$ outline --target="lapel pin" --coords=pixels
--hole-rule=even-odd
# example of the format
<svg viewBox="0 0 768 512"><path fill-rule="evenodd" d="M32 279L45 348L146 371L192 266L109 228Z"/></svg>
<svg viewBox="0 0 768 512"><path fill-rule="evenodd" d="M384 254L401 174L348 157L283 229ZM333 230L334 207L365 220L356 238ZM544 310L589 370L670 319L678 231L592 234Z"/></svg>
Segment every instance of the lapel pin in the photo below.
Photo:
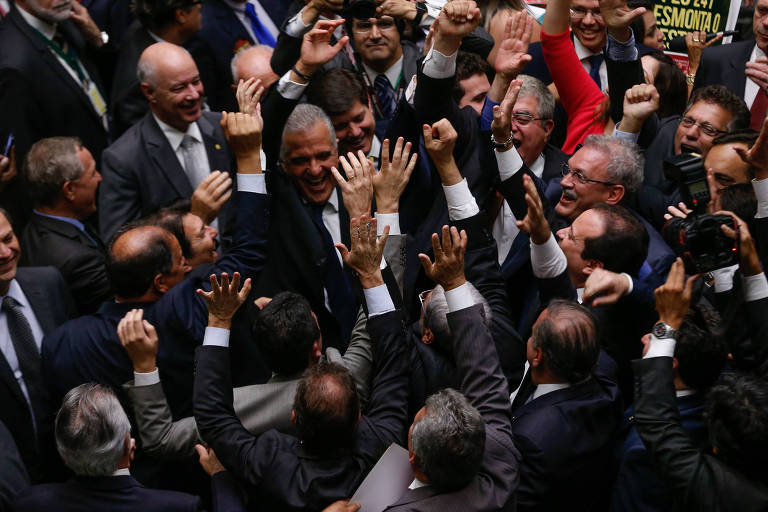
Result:
<svg viewBox="0 0 768 512"><path fill-rule="evenodd" d="M215 148L216 150L220 150L221 149L221 145L219 144L215 144Z"/></svg>

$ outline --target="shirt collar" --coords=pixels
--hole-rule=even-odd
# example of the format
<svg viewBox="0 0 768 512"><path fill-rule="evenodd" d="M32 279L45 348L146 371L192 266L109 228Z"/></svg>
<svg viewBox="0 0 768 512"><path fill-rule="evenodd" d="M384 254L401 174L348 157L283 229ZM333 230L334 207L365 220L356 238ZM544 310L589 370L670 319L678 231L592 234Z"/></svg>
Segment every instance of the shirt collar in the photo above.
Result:
<svg viewBox="0 0 768 512"><path fill-rule="evenodd" d="M571 387L571 383L554 383L550 384L538 384L532 396L532 400L549 393L559 390Z"/></svg>
<svg viewBox="0 0 768 512"><path fill-rule="evenodd" d="M678 398L679 398L692 395L696 393L696 391L691 389L685 389L681 390L677 390L675 391L677 399Z"/></svg>
<svg viewBox="0 0 768 512"><path fill-rule="evenodd" d="M225 4L231 8L232 10L237 11L241 13L244 13L246 4L250 2L246 1L244 2L239 2L232 0L223 0Z"/></svg>
<svg viewBox="0 0 768 512"><path fill-rule="evenodd" d="M29 25L44 35L47 39L52 40L56 32L56 24L51 24L41 19L36 17L19 6L17 9L20 14Z"/></svg>
<svg viewBox="0 0 768 512"><path fill-rule="evenodd" d="M128 468L120 468L115 471L112 475L113 476L130 476L130 469Z"/></svg>
<svg viewBox="0 0 768 512"><path fill-rule="evenodd" d="M417 489L423 487L428 486L429 484L418 479L419 478L414 478L413 482L407 487L411 490Z"/></svg>
<svg viewBox="0 0 768 512"><path fill-rule="evenodd" d="M530 168L530 171L534 173L538 178L541 178L544 170L545 160L542 152L533 163Z"/></svg>
<svg viewBox="0 0 768 512"><path fill-rule="evenodd" d="M377 161L378 161L381 150L381 142L375 134L374 135L372 141L370 150L367 156L372 157Z"/></svg>
<svg viewBox="0 0 768 512"><path fill-rule="evenodd" d="M602 50L598 52L593 52L584 46L574 34L573 40L574 46L578 57L580 61L585 59L591 56L603 54Z"/></svg>
<svg viewBox="0 0 768 512"><path fill-rule="evenodd" d="M751 56L749 60L751 62L755 61L758 58L767 56L766 55L766 53L755 44Z"/></svg>
<svg viewBox="0 0 768 512"><path fill-rule="evenodd" d="M8 292L6 296L9 296L15 299L24 307L27 303L26 297L16 279L12 279L10 284Z"/></svg>
<svg viewBox="0 0 768 512"><path fill-rule="evenodd" d="M178 150L185 135L190 135L196 142L202 142L201 134L196 122L190 124L186 132L183 132L163 122L153 113L152 115L166 137L171 146L174 151Z"/></svg>
<svg viewBox="0 0 768 512"><path fill-rule="evenodd" d="M39 216L45 217L62 221L70 224L82 231L85 232L85 228L83 223L77 219L69 217L65 217L47 214L40 212L36 209L32 211Z"/></svg>
<svg viewBox="0 0 768 512"><path fill-rule="evenodd" d="M157 42L166 42L166 41L153 32L149 30L147 30L147 31L152 38Z"/></svg>
<svg viewBox="0 0 768 512"><path fill-rule="evenodd" d="M324 208L325 209L331 208L332 213L338 213L339 209L338 193L336 188L334 188Z"/></svg>
<svg viewBox="0 0 768 512"><path fill-rule="evenodd" d="M403 56L403 55L388 69L383 73L389 81L392 87L396 88L402 72ZM377 76L382 73L378 73L363 62L363 66L365 71L373 82Z"/></svg>

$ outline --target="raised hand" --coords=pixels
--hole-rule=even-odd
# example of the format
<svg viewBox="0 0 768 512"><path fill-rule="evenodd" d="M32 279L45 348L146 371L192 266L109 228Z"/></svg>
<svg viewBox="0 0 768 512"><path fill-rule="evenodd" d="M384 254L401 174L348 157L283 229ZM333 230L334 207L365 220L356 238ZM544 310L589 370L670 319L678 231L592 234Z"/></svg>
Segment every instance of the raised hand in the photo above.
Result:
<svg viewBox="0 0 768 512"><path fill-rule="evenodd" d="M758 138L750 149L745 149L739 146L734 146L733 149L738 153L742 160L750 164L755 169L755 179L759 180L768 178L768 117L763 123Z"/></svg>
<svg viewBox="0 0 768 512"><path fill-rule="evenodd" d="M143 319L143 309L132 309L118 322L117 333L122 345L128 354L133 364L134 371L138 373L148 373L156 370L156 360L158 349L158 336L154 327L147 321Z"/></svg>
<svg viewBox="0 0 768 512"><path fill-rule="evenodd" d="M647 84L637 84L626 91L623 106L623 116L618 128L621 131L632 133L639 133L645 120L652 114L658 110L660 103L660 97L657 90L653 85Z"/></svg>
<svg viewBox="0 0 768 512"><path fill-rule="evenodd" d="M344 19L336 20L319 20L310 31L305 34L302 41L300 57L296 64L296 68L301 74L309 76L313 74L324 65L332 60L349 42L349 36L344 36L334 44L330 44L333 33L337 27L344 24ZM304 80L292 73L292 79L297 78L301 84Z"/></svg>
<svg viewBox="0 0 768 512"><path fill-rule="evenodd" d="M343 244L335 244L341 255L344 263L357 272L362 286L367 289L384 284L380 268L382 255L389 232L389 226L385 226L381 238L377 238L377 220L366 214L358 218L352 218L350 222L350 228L351 250Z"/></svg>
<svg viewBox="0 0 768 512"><path fill-rule="evenodd" d="M630 28L631 23L646 12L645 8L641 7L634 9L630 9L627 5L626 0L599 0L600 13L605 21L609 33L618 40L623 42L628 41L631 33Z"/></svg>
<svg viewBox="0 0 768 512"><path fill-rule="evenodd" d="M542 202L535 185L532 179L527 175L523 175L523 185L525 189L525 198L527 205L527 213L524 219L516 222L519 229L529 235L532 242L538 245L544 244L551 237L551 229L544 214Z"/></svg>
<svg viewBox="0 0 768 512"><path fill-rule="evenodd" d="M458 136L456 131L448 120L444 118L434 123L431 127L425 123L422 128L425 144L427 151L435 165L441 178L442 184L446 186L453 185L460 182L462 178L454 160L453 153Z"/></svg>
<svg viewBox="0 0 768 512"><path fill-rule="evenodd" d="M659 320L665 323L674 329L679 329L689 308L691 299L693 285L696 279L700 277L700 274L689 277L686 282L684 265L681 258L677 258L672 265L666 282L655 290L656 304L656 309L659 314Z"/></svg>
<svg viewBox="0 0 768 512"><path fill-rule="evenodd" d="M251 279L247 278L240 289L240 281L241 277L239 272L235 272L232 277L231 283L227 273L221 273L221 285L214 273L210 275L211 292L206 292L201 289L197 289L196 293L205 300L209 313L208 325L212 327L218 327L229 329L231 323L231 319L242 304L246 300L251 288Z"/></svg>
<svg viewBox="0 0 768 512"><path fill-rule="evenodd" d="M346 179L341 174L336 167L332 167L331 171L341 189L344 206L351 217L360 217L370 213L373 191L372 176L374 172L373 164L368 160L362 151L358 151L357 156L350 151L346 156L339 156L339 161L345 172Z"/></svg>
<svg viewBox="0 0 768 512"><path fill-rule="evenodd" d="M401 136L397 141L391 159L389 158L390 148L390 139L385 139L382 144L382 154L380 171L372 177L377 210L378 213L394 213L398 211L400 198L409 181L412 172L416 165L418 153L409 154L412 146L410 142L404 144L404 140Z"/></svg>
<svg viewBox="0 0 768 512"><path fill-rule="evenodd" d="M491 131L496 142L500 143L509 141L512 133L511 124L512 113L522 84L522 80L514 80L510 82L504 97L500 104L493 107L493 120L491 126ZM511 147L511 142L507 146L496 150L501 152L505 151Z"/></svg>
<svg viewBox="0 0 768 512"><path fill-rule="evenodd" d="M216 170L210 173L198 186L195 190L191 198L191 213L197 215L203 220L205 224L210 224L219 214L223 206L231 196L232 192L232 180L228 173Z"/></svg>
<svg viewBox="0 0 768 512"><path fill-rule="evenodd" d="M258 108L260 99L263 94L264 90L261 79L256 79L252 77L247 80L240 79L236 92L237 103L241 112L246 114L255 115Z"/></svg>
<svg viewBox="0 0 768 512"><path fill-rule="evenodd" d="M435 39L435 49L446 55L452 55L459 47L463 38L470 33L479 25L482 16L479 9L474 1L466 0L455 0L445 4L438 18L439 22Z"/></svg>
<svg viewBox="0 0 768 512"><path fill-rule="evenodd" d="M417 14L416 3L408 0L377 0L378 5L376 9L376 16L378 17L387 15L395 18L409 20L414 20Z"/></svg>
<svg viewBox="0 0 768 512"><path fill-rule="evenodd" d="M505 24L504 37L498 48L494 64L496 72L508 81L515 79L532 57L527 53L533 29L534 20L525 10L513 13Z"/></svg>
<svg viewBox="0 0 768 512"><path fill-rule="evenodd" d="M722 39L722 34L718 35L708 42L706 40L706 32L702 31L694 31L685 35L685 41L688 52L689 62L689 72L695 74L698 70L702 53L704 49L716 43Z"/></svg>
<svg viewBox="0 0 768 512"><path fill-rule="evenodd" d="M721 229L726 236L736 241L737 243L740 265L740 270L743 276L751 276L759 274L763 271L753 238L746 223L732 212L724 211L719 211L715 213L728 215L732 217L736 230L732 229L726 225L722 225Z"/></svg>
<svg viewBox="0 0 768 512"><path fill-rule="evenodd" d="M236 155L239 173L253 173L257 174L262 172L260 155L263 127L263 120L260 113L260 105L257 104L255 114L233 113L222 112L221 127L230 146Z"/></svg>
<svg viewBox="0 0 768 512"><path fill-rule="evenodd" d="M439 284L447 291L458 287L466 282L464 260L467 244L467 234L463 229L460 233L454 225L450 229L447 225L442 227L442 238L435 232L431 240L435 259L434 264L426 254L420 253L418 257L427 276L435 282Z"/></svg>

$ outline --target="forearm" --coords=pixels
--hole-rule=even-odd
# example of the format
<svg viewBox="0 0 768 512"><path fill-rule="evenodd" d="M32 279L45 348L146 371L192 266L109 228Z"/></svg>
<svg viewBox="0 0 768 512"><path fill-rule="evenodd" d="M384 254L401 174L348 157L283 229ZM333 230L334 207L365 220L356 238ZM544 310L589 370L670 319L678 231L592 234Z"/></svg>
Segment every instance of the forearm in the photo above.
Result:
<svg viewBox="0 0 768 512"><path fill-rule="evenodd" d="M542 26L543 31L549 34L558 34L568 29L570 20L570 0L557 0L551 1L547 0L546 11Z"/></svg>

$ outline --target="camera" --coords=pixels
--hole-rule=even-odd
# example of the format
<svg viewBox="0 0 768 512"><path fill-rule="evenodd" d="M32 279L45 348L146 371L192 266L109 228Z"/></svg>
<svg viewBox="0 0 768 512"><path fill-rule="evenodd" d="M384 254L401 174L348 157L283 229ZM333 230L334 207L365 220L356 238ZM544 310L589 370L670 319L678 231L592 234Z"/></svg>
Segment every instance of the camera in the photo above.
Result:
<svg viewBox="0 0 768 512"><path fill-rule="evenodd" d="M665 178L670 181L676 184L680 192L682 201L695 211L704 208L710 200L710 196L706 176L706 172L701 156L693 153L684 153L665 160L663 163Z"/></svg>
<svg viewBox="0 0 768 512"><path fill-rule="evenodd" d="M703 273L735 264L736 260L736 241L724 236L720 226L725 225L735 229L734 221L729 215L699 214L694 213L685 218L671 218L664 226L662 230L663 238L676 254L683 259L687 274Z"/></svg>

